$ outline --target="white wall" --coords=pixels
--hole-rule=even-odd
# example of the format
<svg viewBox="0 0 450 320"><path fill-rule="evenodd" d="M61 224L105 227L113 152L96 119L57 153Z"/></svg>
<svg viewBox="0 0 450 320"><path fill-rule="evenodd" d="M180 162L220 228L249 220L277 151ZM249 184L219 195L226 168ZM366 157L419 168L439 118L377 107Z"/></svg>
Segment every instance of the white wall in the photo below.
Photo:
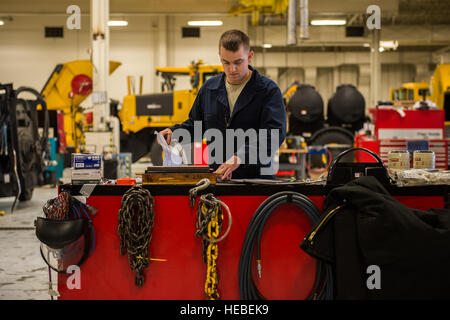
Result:
<svg viewBox="0 0 450 320"><path fill-rule="evenodd" d="M383 100L389 100L389 89L392 88L400 87L399 84L407 82L413 82L416 72L414 65L410 64L390 64L388 65L382 65L381 82L381 90L383 94L382 97Z"/></svg>
<svg viewBox="0 0 450 320"><path fill-rule="evenodd" d="M158 53L157 20L153 17L134 17L131 19L126 18L129 24L126 28L110 27L110 60L120 61L123 64L110 76L110 89L109 96L120 101L128 94L127 83L127 76L135 76L135 89L138 93L139 87L139 77L143 76L143 92L152 92L154 88L153 84L155 73L156 64L155 57Z"/></svg>
<svg viewBox="0 0 450 320"><path fill-rule="evenodd" d="M220 65L220 60L218 56L218 44L221 34L225 31L231 29L239 29L246 32L246 21L245 17L237 17L221 16L213 17L223 21L222 27L201 27L200 32L200 38L182 38L181 33L182 26L186 27L189 20L212 20L211 16L175 16L170 18L171 23L169 28L170 40L167 45L167 49L170 53L170 57L167 62L167 66L182 67L190 65L192 61L203 60L205 64L216 65ZM176 89L190 89L190 84L189 79L185 77L176 81Z"/></svg>
<svg viewBox="0 0 450 320"><path fill-rule="evenodd" d="M4 83L8 82L12 82L15 87L24 86L30 86L40 91L56 65L63 62L79 59L88 59L89 57L85 49L89 47L88 37L88 33L83 30L69 32L65 30L64 39L54 39L44 38L44 26L61 26L65 24L65 19L62 17L54 17L50 20L44 17L30 16L15 17L13 22L6 22L6 25L0 27L0 82Z"/></svg>
<svg viewBox="0 0 450 320"><path fill-rule="evenodd" d="M294 68L284 67L283 68L279 68L279 70L278 79L273 79L277 82L283 92L290 84L291 84L295 81L304 82L304 77L305 77L303 68L298 67Z"/></svg>
<svg viewBox="0 0 450 320"><path fill-rule="evenodd" d="M160 80L155 75L155 67L162 66L185 67L193 61L203 59L206 64L219 64L217 44L220 36L225 30L236 28L246 31L251 37L253 45L260 45L264 42L272 41L276 44L285 45L285 28L278 26L264 28L247 26L247 16L232 17L228 16L195 15L191 17L182 15L163 16L151 15L125 15L114 19L126 19L129 23L127 28L110 28L110 59L119 61L123 64L110 76L109 97L122 101L127 92L127 76L143 77L144 93L160 91ZM90 17L83 14L81 30L68 30L65 26L67 15L26 15L14 17L13 21L0 26L0 83L12 82L17 87L24 85L41 90L56 64L79 59L89 59L88 50L91 46L90 39ZM268 49L265 53L259 52L255 54L254 66L278 82L282 91L296 79L314 85L321 94L325 104L338 85L344 83L355 84L368 101L370 72L370 61L369 52L272 52ZM399 86L402 82L428 80L432 73L429 67L433 61L432 52L385 52L381 55L382 69L381 99L389 99L389 86ZM412 43L415 36L428 43L450 41L450 31L448 26L444 28L428 27L421 28L409 27L402 29L387 26L381 38L395 36ZM341 28L311 28L311 43L352 42L363 44L368 39L344 39ZM202 27L200 39L181 37L181 29L190 18L199 20L205 18L210 19L217 18L225 21L222 27ZM64 39L44 39L44 26L64 26ZM176 89L185 89L190 87L188 79L179 79Z"/></svg>
<svg viewBox="0 0 450 320"><path fill-rule="evenodd" d="M396 40L402 45L448 44L450 40L449 36L450 32L450 25L415 25L401 26L395 25L391 26L382 24L381 29L380 40ZM309 26L309 39L298 41L298 46L309 46L313 45L317 46L330 45L362 45L365 43L370 43L370 31L367 31L363 37L345 37L345 26ZM252 39L253 44L260 45L264 43L270 43L274 46L285 46L287 42L287 28L283 25L269 25L267 26L249 26L248 32ZM297 25L297 36L300 29Z"/></svg>
<svg viewBox="0 0 450 320"><path fill-rule="evenodd" d="M299 52L295 53L265 52L257 52L254 59L256 68L270 69L279 68L279 76L277 81L282 90L295 79L300 78L305 82L316 87L323 99L327 101L338 85L350 83L356 86L368 103L370 90L370 59L369 52ZM384 52L379 56L382 64L382 77L379 96L379 100L389 100L389 87L399 87L403 82L423 81L428 82L434 70L431 66L433 63L432 52ZM311 76L302 76L306 68ZM287 75L292 74L292 79L287 79ZM402 66L408 66L409 73ZM292 72L287 72L286 69L292 69Z"/></svg>
<svg viewBox="0 0 450 320"><path fill-rule="evenodd" d="M201 28L201 38L181 38L181 29L190 18L201 19L205 17L173 16L128 16L124 15L121 19L126 19L129 23L127 28L110 28L110 60L120 61L122 65L110 76L109 89L109 97L120 100L127 94L127 75L135 76L136 82L136 90L139 90L139 76L143 76L143 93L160 91L160 81L155 74L155 67L162 66L184 67L202 58L206 64L219 64L217 45L220 35L226 30L233 28L246 30L246 17L217 16L224 21L223 27ZM82 16L81 30L70 30L66 28L66 16L36 16L20 16L0 27L0 83L12 82L14 87L25 86L30 86L40 91L53 70L57 64L79 59L89 59L90 39L90 16ZM64 26L64 38L44 38L44 26ZM189 80L180 78L175 89L186 89L190 87Z"/></svg>

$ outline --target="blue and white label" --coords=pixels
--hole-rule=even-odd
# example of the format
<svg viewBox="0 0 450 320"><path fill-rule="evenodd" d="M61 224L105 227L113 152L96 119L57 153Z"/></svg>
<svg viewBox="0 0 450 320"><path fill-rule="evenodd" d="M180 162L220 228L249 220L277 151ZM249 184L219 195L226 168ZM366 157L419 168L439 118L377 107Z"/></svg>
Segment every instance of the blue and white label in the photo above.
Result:
<svg viewBox="0 0 450 320"><path fill-rule="evenodd" d="M101 169L102 165L102 156L98 154L74 154L73 157L72 163L72 167L75 169Z"/></svg>

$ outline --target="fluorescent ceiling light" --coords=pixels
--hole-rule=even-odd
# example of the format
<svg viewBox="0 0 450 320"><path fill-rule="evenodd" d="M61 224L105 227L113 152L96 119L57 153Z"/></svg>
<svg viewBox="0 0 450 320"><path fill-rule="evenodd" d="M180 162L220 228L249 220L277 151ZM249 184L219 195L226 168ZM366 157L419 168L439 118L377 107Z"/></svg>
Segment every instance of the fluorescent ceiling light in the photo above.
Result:
<svg viewBox="0 0 450 320"><path fill-rule="evenodd" d="M266 43L264 45L263 43L263 48L271 48L272 46L272 44Z"/></svg>
<svg viewBox="0 0 450 320"><path fill-rule="evenodd" d="M370 47L370 44L369 43L365 43L364 42L363 47Z"/></svg>
<svg viewBox="0 0 450 320"><path fill-rule="evenodd" d="M4 25L4 21L0 20L0 25Z"/></svg>
<svg viewBox="0 0 450 320"><path fill-rule="evenodd" d="M115 21L114 20L110 20L109 22L108 20L108 26L127 26L128 24L128 22L123 20L119 20Z"/></svg>
<svg viewBox="0 0 450 320"><path fill-rule="evenodd" d="M380 47L382 47L386 49L397 49L398 45L398 41L396 40L392 40L388 41L380 41L379 43Z"/></svg>
<svg viewBox="0 0 450 320"><path fill-rule="evenodd" d="M188 25L193 26L219 26L223 25L223 22L219 20L212 20L208 21L188 21Z"/></svg>
<svg viewBox="0 0 450 320"><path fill-rule="evenodd" d="M311 20L311 25L319 26L336 25L345 25L347 20L343 19L322 19L320 20Z"/></svg>

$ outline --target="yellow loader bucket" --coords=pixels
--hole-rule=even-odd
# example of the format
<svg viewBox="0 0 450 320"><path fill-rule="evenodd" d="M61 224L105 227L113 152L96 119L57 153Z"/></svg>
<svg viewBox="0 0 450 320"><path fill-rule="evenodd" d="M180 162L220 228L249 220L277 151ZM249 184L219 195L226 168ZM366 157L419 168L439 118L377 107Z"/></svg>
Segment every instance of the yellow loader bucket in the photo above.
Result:
<svg viewBox="0 0 450 320"><path fill-rule="evenodd" d="M77 60L57 65L51 75L41 92L45 99L49 110L62 110L68 108L71 106L77 106L86 99L87 95L80 95L76 94L71 98L69 95L72 90L72 81L75 76L80 75L85 75L92 79L92 64L90 60ZM109 69L111 75L121 64L120 62L110 61Z"/></svg>
<svg viewBox="0 0 450 320"><path fill-rule="evenodd" d="M77 153L84 140L84 135L80 127L83 122L84 115L77 111L78 106L89 96L91 90L78 90L83 94L72 93L72 81L76 78L75 82L79 82L75 85L80 85L80 81L76 81L80 78L88 84L92 86L92 72L93 66L90 60L77 60L57 65L50 76L41 92L46 101L48 110L61 110L64 115L65 146L70 147L74 147ZM122 63L110 60L109 73L112 74Z"/></svg>

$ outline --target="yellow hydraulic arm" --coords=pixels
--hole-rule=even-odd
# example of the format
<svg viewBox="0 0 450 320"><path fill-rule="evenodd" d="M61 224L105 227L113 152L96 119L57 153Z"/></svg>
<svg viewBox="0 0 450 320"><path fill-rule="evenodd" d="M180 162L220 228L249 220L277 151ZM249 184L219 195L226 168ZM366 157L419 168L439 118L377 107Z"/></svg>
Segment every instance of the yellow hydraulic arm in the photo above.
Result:
<svg viewBox="0 0 450 320"><path fill-rule="evenodd" d="M83 140L83 133L80 127L83 120L83 116L79 111L80 104L87 98L88 94L73 93L72 81L77 76L83 75L85 79L92 79L92 64L90 60L74 60L76 61L67 62L56 66L43 88L41 92L46 101L48 110L61 110L64 114L64 129L66 136L66 146L78 149ZM110 74L116 70L122 63L110 60Z"/></svg>

